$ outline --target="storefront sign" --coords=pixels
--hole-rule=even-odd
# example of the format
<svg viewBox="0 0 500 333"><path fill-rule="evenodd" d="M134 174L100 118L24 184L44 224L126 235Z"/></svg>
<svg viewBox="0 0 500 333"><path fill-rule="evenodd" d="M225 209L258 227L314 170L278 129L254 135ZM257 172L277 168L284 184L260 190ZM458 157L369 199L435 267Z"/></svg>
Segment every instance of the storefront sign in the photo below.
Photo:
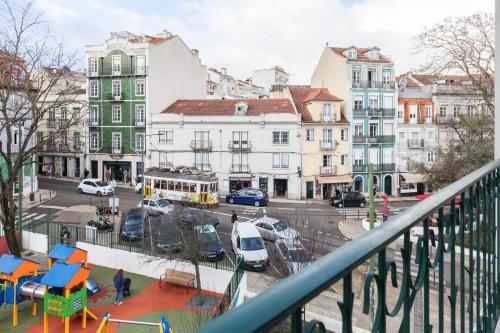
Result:
<svg viewBox="0 0 500 333"><path fill-rule="evenodd" d="M276 179L288 179L288 175L274 175L273 178Z"/></svg>

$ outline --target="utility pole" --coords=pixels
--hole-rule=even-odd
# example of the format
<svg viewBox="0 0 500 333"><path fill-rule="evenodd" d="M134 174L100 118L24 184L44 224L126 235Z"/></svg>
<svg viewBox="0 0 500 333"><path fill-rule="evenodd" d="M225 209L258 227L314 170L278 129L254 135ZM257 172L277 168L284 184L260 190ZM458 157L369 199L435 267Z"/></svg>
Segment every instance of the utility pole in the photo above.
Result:
<svg viewBox="0 0 500 333"><path fill-rule="evenodd" d="M24 175L23 173L24 169L24 162L21 166L18 177L18 232L19 248L21 253L23 249L22 246L22 227L23 223L22 219L23 209L22 203L23 199L23 195ZM22 127L24 126L24 122L20 120L18 128L18 150L17 159L21 158L22 135Z"/></svg>
<svg viewBox="0 0 500 333"><path fill-rule="evenodd" d="M371 231L374 227L375 212L374 205L374 193L373 170L373 165L371 162L368 166L368 179L369 201L369 228ZM374 301L374 283L372 282L370 286L370 328L372 327L374 320L374 312L375 308ZM375 258L371 256L369 264L369 272L374 274L375 268Z"/></svg>

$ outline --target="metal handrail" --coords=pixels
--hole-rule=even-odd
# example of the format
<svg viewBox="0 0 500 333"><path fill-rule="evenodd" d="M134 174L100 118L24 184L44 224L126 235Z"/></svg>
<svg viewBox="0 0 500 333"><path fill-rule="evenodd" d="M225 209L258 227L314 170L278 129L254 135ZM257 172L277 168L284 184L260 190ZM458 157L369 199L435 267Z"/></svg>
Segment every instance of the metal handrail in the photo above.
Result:
<svg viewBox="0 0 500 333"><path fill-rule="evenodd" d="M438 209L455 200L458 194L463 193L496 169L500 168L500 158L480 168L432 195L432 199L426 199L405 210L399 215L390 217L387 222L349 242L300 271L277 283L267 290L239 306L236 310L230 311L209 323L196 332L202 333L215 332L233 332L244 326L246 332L263 332L279 323L289 315L296 314L298 309L372 257L428 217ZM385 308L385 304L378 304Z"/></svg>

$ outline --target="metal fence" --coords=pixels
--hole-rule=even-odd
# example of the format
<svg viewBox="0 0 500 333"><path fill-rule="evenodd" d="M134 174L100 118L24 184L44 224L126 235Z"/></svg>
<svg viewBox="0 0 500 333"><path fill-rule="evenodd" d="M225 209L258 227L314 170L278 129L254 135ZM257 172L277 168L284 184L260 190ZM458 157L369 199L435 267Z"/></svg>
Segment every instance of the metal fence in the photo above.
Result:
<svg viewBox="0 0 500 333"><path fill-rule="evenodd" d="M216 312L215 311L214 317L221 315L236 305L233 303L236 302L235 298L237 290L239 286L244 273L244 264L243 259L240 257L236 259L239 260L238 261L232 277L222 297L219 301Z"/></svg>
<svg viewBox="0 0 500 333"><path fill-rule="evenodd" d="M299 272L283 280L240 306L209 322L197 332L203 333L214 332L238 332L268 332L285 322L290 332L325 332L325 326L321 321L311 319L315 313L305 322L306 305L336 282L342 281L340 289L339 315L344 333L353 332L353 323L360 325L359 317L367 318L372 332L398 331L403 332L417 331L430 332L494 332L496 323L500 315L500 232L499 223L500 201L500 159L464 177L425 200L416 204L372 230L347 243ZM354 288L358 286L352 282L358 268L365 265L372 257L375 261L373 271L364 275L360 295L362 308L354 302ZM413 245L411 241L411 229L418 225L423 225L423 232ZM437 286L431 293L430 277L435 271L438 277ZM396 260L391 258L393 247L400 256L402 269L398 268ZM430 228L433 222L437 222L437 232ZM333 317L334 307L332 302L329 318ZM437 214L437 221L430 221L433 214ZM450 277L445 284L445 275Z"/></svg>

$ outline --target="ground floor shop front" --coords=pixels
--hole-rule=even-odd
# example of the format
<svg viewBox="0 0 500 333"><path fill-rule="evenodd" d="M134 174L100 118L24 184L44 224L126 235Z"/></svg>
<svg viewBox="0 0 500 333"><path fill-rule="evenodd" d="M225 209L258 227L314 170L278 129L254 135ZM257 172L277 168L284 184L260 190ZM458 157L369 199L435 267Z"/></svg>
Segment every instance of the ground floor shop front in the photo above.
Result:
<svg viewBox="0 0 500 333"><path fill-rule="evenodd" d="M36 166L35 171L37 175L46 176L61 177L78 178L83 177L83 171L85 168L84 154L63 155L43 154L38 154L36 157Z"/></svg>
<svg viewBox="0 0 500 333"><path fill-rule="evenodd" d="M267 174L263 173L241 174L223 174L218 174L219 182L219 186L221 194L230 193L245 188L258 188L267 191L270 197L275 198L300 199L300 179L297 175L281 174Z"/></svg>
<svg viewBox="0 0 500 333"><path fill-rule="evenodd" d="M311 199L323 200L327 200L339 193L348 191L352 190L353 185L353 181L351 175L342 175L326 176L314 175L312 176L304 176L302 183L302 193L301 198L310 200Z"/></svg>
<svg viewBox="0 0 500 333"><path fill-rule="evenodd" d="M118 159L111 158L110 155L105 154L101 155L93 155L89 161L89 177L102 179L105 181L115 180L119 183L135 185L136 177L143 174L144 167L141 156L131 155L125 155Z"/></svg>
<svg viewBox="0 0 500 333"><path fill-rule="evenodd" d="M378 172L373 174L373 187L371 190L377 193L384 193L390 196L395 195L396 191L397 181L396 177L394 173L382 173ZM369 193L368 180L368 173L353 174L354 187L353 185L354 190L364 193Z"/></svg>

